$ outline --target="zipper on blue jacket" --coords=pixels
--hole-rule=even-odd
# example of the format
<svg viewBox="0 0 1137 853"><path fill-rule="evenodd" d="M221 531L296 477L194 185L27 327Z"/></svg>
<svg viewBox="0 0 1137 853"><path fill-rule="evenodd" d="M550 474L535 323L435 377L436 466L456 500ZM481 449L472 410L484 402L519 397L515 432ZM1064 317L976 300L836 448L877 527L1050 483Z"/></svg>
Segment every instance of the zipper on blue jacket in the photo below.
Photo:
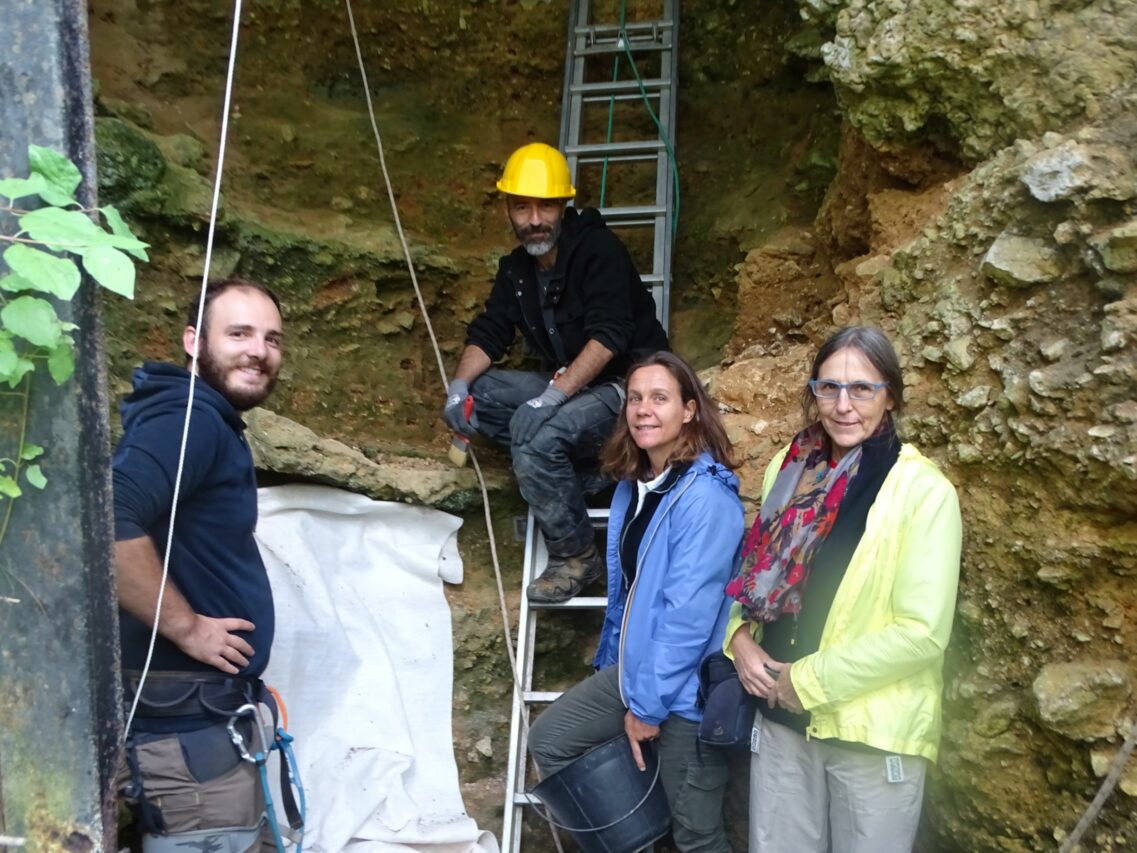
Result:
<svg viewBox="0 0 1137 853"><path fill-rule="evenodd" d="M621 700L626 708L630 708L624 693L623 674L624 645L627 637L627 625L631 610L632 601L636 587L642 575L642 557L648 550L664 518L695 481L701 472L695 472L690 481L683 488L667 505L657 519L653 518L653 524L645 543L641 546L640 553L637 557L636 575L628 591L621 627L617 666L618 670L618 684Z"/></svg>

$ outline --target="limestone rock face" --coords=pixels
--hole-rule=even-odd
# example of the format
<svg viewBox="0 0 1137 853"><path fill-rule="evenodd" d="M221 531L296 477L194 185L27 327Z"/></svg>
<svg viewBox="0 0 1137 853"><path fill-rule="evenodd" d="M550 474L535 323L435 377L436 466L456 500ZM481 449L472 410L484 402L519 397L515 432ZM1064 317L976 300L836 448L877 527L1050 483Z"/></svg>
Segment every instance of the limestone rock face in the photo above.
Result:
<svg viewBox="0 0 1137 853"><path fill-rule="evenodd" d="M1115 110L1133 109L1133 56L1137 48L1137 6L1123 0L1098 0L1072 3L1067 0L1015 0L1008 2L921 0L798 0L803 15L815 28L825 66L854 125L875 145L887 148L927 140L962 153L969 160L980 160L1019 137L1032 137L1079 120L1092 121Z"/></svg>
<svg viewBox="0 0 1137 853"><path fill-rule="evenodd" d="M880 325L897 345L905 384L901 434L939 464L959 492L965 532L959 604L945 671L945 720L939 772L929 782L925 811L928 850L1050 851L1082 814L1134 719L1137 572L1137 272L1133 270L1137 118L1103 111L1060 133L1044 131L1066 94L1033 92L1037 81L1017 80L1032 102L1009 97L998 104L964 88L986 67L977 55L970 71L953 63L977 43L937 54L931 40L945 35L946 4L854 3L801 3L816 20L829 20L852 40L835 42L825 59L858 132L843 136L838 172L814 228L752 248L739 273L740 312L726 362L711 383L726 405L731 436L744 450L743 493L753 511L767 459L800 427L798 395L817 345L835 328L855 321ZM1137 822L1124 787L1106 806L1086 850L1121 851L1137 841ZM1046 41L1066 39L1075 20L1092 29L1127 21L1134 9L1087 3L1081 16L1037 3L1053 19ZM953 5L954 15L996 20L1028 4ZM948 170L933 162L948 133L970 160ZM989 61L994 40L1005 47L1020 45L1020 31L978 35ZM1068 52L1070 45L1037 43L1039 55ZM1099 100L1128 97L1130 78ZM924 74L940 62L943 80Z"/></svg>
<svg viewBox="0 0 1137 853"><path fill-rule="evenodd" d="M1045 240L1002 233L991 246L984 257L981 267L984 273L1001 284L1011 287L1023 287L1055 281L1062 272L1057 251Z"/></svg>
<svg viewBox="0 0 1137 853"><path fill-rule="evenodd" d="M1118 754L1119 750L1100 749L1091 751L1091 762L1095 775L1101 777L1106 775L1109 771ZM1137 797L1137 763L1128 760L1123 770L1118 787L1121 792L1131 797Z"/></svg>
<svg viewBox="0 0 1137 853"><path fill-rule="evenodd" d="M1126 667L1119 661L1084 660L1076 662L1046 664L1032 685L1039 717L1043 725L1067 737L1088 741L1098 740L1117 734L1117 728L1132 690L1130 676Z"/></svg>
<svg viewBox="0 0 1137 853"><path fill-rule="evenodd" d="M428 505L450 511L464 509L481 501L474 471L470 468L456 468L447 461L382 454L373 459L335 439L321 437L303 425L265 409L257 408L246 414L247 434L257 468L290 478L336 486L380 500L394 500ZM493 490L500 490L506 484L500 476L491 479Z"/></svg>
<svg viewBox="0 0 1137 853"><path fill-rule="evenodd" d="M1056 147L1048 149L1032 157L1024 164L1022 179L1035 199L1045 202L1076 198L1127 200L1137 196L1133 165L1127 152L1114 145L1091 145L1068 139Z"/></svg>
<svg viewBox="0 0 1137 853"><path fill-rule="evenodd" d="M800 394L816 345L835 328L855 321L879 324L897 345L905 384L901 433L938 464L958 489L966 529L959 604L944 675L944 734L939 768L929 776L920 851L1051 851L1086 808L1136 712L1132 688L1137 670L1137 342L1137 4L1128 0L801 0L765 3L683 0L678 159L684 191L672 297L673 343L685 355L713 353L737 309L725 361L707 373L740 456L743 500L754 513L767 461L801 427ZM242 85L234 115L214 270L264 279L284 295L288 347L273 406L340 445L255 413L252 434L261 466L390 498L463 506L473 482L441 461L449 436L439 417L442 390L419 305L429 309L449 368L511 235L492 187L506 153L521 140L555 139L564 16L555 3L431 3L407 0L358 8L397 196L425 297L415 296L376 169L351 46L339 18L310 0L264 0L242 51ZM121 204L153 248L131 309L109 305L107 347L117 391L138 357L170 358L203 265L202 235L213 156L227 17L203 0L103 0L92 4L92 55L100 83L100 166L108 202ZM511 689L481 520L462 529L467 581L451 594L456 632L455 740L469 811L493 829L500 819ZM542 637L541 661L563 688L587 673L597 626L581 619ZM1120 853L1137 845L1131 781L1123 781L1082 848ZM525 515L520 500L506 488L494 495L511 609L520 597L520 547L512 544L511 516ZM715 316L715 336L682 322L700 312ZM503 51L502 44L553 46ZM542 838L526 853L553 849Z"/></svg>
<svg viewBox="0 0 1137 853"><path fill-rule="evenodd" d="M1108 270L1119 273L1137 273L1137 218L1106 230L1091 241L1101 258L1102 265Z"/></svg>

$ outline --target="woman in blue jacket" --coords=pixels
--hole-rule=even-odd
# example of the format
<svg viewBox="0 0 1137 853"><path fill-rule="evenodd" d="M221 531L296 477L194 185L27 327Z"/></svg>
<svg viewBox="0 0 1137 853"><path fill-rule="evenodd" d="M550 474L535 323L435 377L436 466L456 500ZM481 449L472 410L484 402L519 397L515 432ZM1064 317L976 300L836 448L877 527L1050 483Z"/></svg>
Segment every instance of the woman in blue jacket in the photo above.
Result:
<svg viewBox="0 0 1137 853"><path fill-rule="evenodd" d="M730 605L723 588L732 575L744 525L732 450L717 410L689 365L671 353L661 351L634 365L628 373L625 408L601 458L606 472L620 480L613 498L607 536L608 605L595 662L598 672L565 693L534 722L528 744L543 778L591 749L624 732L638 766L644 770L641 742L658 739L661 780L671 808L673 837L679 850L730 853L720 811L728 770L719 750L699 747L696 740L701 713L695 706L700 660L721 646Z"/></svg>

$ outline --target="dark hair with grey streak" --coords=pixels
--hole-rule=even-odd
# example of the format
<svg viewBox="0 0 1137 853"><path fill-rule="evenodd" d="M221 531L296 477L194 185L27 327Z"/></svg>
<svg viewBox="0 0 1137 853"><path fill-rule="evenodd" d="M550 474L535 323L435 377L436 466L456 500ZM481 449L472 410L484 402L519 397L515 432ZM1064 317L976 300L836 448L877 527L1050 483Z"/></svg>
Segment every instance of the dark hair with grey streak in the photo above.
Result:
<svg viewBox="0 0 1137 853"><path fill-rule="evenodd" d="M207 335L211 305L213 301L227 291L235 289L250 290L262 293L271 300L279 312L283 314L279 298L268 286L256 281L234 277L224 279L212 280L206 285L205 301L202 318L202 328L197 329L198 336L203 339ZM196 327L199 297L195 297L188 307L186 325L190 327Z"/></svg>
<svg viewBox="0 0 1137 853"><path fill-rule="evenodd" d="M809 379L817 379L821 365L838 351L847 348L856 349L872 364L885 380L894 408L885 415L895 420L901 413L903 406L903 379L898 357L892 344L878 327L860 325L845 327L832 335L821 345L813 362ZM801 402L804 419L807 426L817 420L819 413L816 399L807 382L801 393Z"/></svg>

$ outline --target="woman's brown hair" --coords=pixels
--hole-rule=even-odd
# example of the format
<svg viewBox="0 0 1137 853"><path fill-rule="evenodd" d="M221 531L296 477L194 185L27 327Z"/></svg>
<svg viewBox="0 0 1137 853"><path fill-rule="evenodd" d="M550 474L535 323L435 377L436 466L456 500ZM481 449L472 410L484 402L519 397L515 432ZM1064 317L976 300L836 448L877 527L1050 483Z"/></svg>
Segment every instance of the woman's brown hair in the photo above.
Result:
<svg viewBox="0 0 1137 853"><path fill-rule="evenodd" d="M689 422L683 425L675 447L667 464L691 462L705 450L719 463L731 469L738 467L731 442L728 438L716 404L712 401L694 371L686 361L671 352L659 351L635 363L626 373L626 382L639 370L651 366L662 366L676 380L684 404L695 400L695 415ZM647 454L634 443L627 421L627 404L626 399L618 417L615 429L603 448L600 458L602 471L616 479L643 479L651 475L651 465Z"/></svg>

